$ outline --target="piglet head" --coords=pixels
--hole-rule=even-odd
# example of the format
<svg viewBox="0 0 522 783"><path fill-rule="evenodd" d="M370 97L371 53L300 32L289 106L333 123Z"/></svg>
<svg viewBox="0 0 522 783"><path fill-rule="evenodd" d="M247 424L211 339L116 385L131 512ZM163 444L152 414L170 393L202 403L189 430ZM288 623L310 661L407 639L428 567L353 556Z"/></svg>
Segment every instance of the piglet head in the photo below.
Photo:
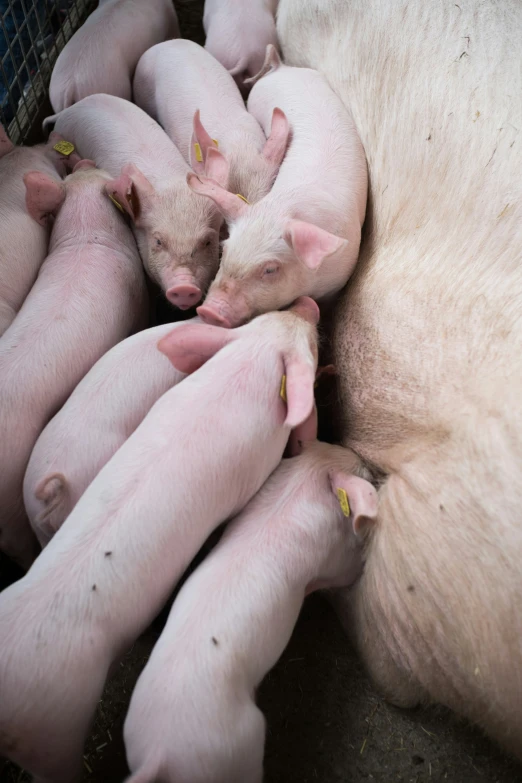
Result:
<svg viewBox="0 0 522 783"><path fill-rule="evenodd" d="M54 179L47 174L37 171L29 171L23 177L26 190L26 206L29 214L36 222L45 227L49 225L51 218L55 216L60 208L65 198L65 185L61 182Z"/></svg>
<svg viewBox="0 0 522 783"><path fill-rule="evenodd" d="M218 269L220 215L204 200L198 197L183 182L175 181L158 191L134 164L126 164L118 178L107 183L106 192L113 202L131 217L141 257L150 276L160 285L170 302L182 310L197 305ZM223 156L216 150L219 159L216 170L222 166Z"/></svg>
<svg viewBox="0 0 522 783"><path fill-rule="evenodd" d="M229 237L224 244L219 271L198 314L206 322L231 327L240 325L256 315L285 307L301 295L317 290L328 290L328 285L321 281L320 269L326 259L343 250L348 242L308 222L292 219L274 219L274 209L269 195L256 204L250 205L237 195L228 192L215 181L194 175L188 175L189 186L196 192L213 200L229 224Z"/></svg>

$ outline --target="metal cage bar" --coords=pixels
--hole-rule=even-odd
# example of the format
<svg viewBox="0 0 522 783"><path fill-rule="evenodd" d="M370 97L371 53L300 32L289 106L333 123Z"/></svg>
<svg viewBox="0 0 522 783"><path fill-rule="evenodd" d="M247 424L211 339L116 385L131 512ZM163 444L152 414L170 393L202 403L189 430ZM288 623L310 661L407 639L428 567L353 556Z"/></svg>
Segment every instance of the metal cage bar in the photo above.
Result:
<svg viewBox="0 0 522 783"><path fill-rule="evenodd" d="M13 143L21 143L25 141L46 101L52 69L60 52L70 38L97 4L96 0L0 0L0 122L6 129Z"/></svg>

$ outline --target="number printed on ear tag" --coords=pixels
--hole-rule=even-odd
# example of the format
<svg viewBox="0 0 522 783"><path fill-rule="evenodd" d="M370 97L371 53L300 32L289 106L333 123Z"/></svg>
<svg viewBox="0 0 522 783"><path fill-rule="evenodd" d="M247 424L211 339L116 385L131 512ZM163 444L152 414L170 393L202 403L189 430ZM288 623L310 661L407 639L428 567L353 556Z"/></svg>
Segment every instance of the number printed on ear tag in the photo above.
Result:
<svg viewBox="0 0 522 783"><path fill-rule="evenodd" d="M75 150L75 146L70 142L63 140L61 140L54 145L53 149L58 152L68 157Z"/></svg>
<svg viewBox="0 0 522 783"><path fill-rule="evenodd" d="M337 488L337 494L340 506L344 516L349 518L351 511L350 513L350 508L347 494L345 490L341 488Z"/></svg>
<svg viewBox="0 0 522 783"><path fill-rule="evenodd" d="M285 403L287 402L286 387L286 375L283 375L281 380L280 395L280 396Z"/></svg>

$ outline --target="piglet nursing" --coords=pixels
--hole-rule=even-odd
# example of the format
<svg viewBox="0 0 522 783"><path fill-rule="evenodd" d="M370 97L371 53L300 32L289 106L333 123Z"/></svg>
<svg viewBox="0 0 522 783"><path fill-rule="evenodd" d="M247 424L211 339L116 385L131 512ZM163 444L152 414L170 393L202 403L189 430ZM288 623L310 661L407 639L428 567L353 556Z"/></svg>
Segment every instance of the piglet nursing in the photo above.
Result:
<svg viewBox="0 0 522 783"><path fill-rule="evenodd" d="M307 445L301 456L284 460L257 495L227 529L218 545L188 580L177 597L164 630L134 690L124 730L127 755L132 774L129 783L262 783L265 721L253 698L254 691L287 646L305 595L319 588L347 586L353 583L362 569L362 543L364 526L377 516L377 494L371 484L354 474L360 467L352 451L317 442Z"/></svg>
<svg viewBox="0 0 522 783"><path fill-rule="evenodd" d="M5 755L37 776L55 783L70 783L80 771L83 746L111 664L122 655L158 613L181 575L212 531L220 524L240 511L279 464L291 430L307 420L314 406L313 389L317 356L317 306L311 299L301 299L288 312L268 314L235 331L199 324L182 324L160 340L161 349L180 372L193 373L159 399L142 422L91 483L66 520L25 577L0 594L0 628L10 629L0 646L0 755ZM281 394L283 375L286 379L286 403Z"/></svg>
<svg viewBox="0 0 522 783"><path fill-rule="evenodd" d="M189 174L188 181L193 190L213 200L229 223L229 237L225 242L219 271L198 314L208 323L233 327L260 313L284 307L300 295L308 295L319 300L330 298L345 285L356 264L366 206L367 174L364 152L351 116L320 74L313 70L282 65L274 48L269 47L265 66L249 97L248 108L268 134L275 109L282 110L290 122L291 141L275 182L269 193L256 204L250 205L209 178Z"/></svg>

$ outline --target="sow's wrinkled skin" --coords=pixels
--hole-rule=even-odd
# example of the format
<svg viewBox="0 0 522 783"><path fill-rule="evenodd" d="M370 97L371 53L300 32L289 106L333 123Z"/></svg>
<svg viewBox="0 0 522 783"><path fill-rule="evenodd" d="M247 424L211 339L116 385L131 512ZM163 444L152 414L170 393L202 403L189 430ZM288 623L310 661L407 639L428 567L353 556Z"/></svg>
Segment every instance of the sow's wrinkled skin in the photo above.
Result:
<svg viewBox="0 0 522 783"><path fill-rule="evenodd" d="M24 503L30 523L41 545L45 546L65 520L87 487L106 463L134 431L159 397L185 377L157 348L158 340L177 329L176 324L164 324L138 333L116 345L97 362L78 385L65 404L42 432L33 450L24 480Z"/></svg>
<svg viewBox="0 0 522 783"><path fill-rule="evenodd" d="M5 755L46 782L70 783L81 774L83 746L111 664L120 657L160 610L179 578L212 530L243 508L279 463L292 429L307 421L314 407L313 388L316 365L318 308L312 300L303 298L288 312L265 315L238 330L231 331L202 324L183 324L160 341L160 347L180 372L194 373L159 399L144 420L99 473L26 576L0 594L0 755ZM283 374L286 378L286 404L280 394Z"/></svg>
<svg viewBox="0 0 522 783"><path fill-rule="evenodd" d="M353 473L360 469L356 456L346 449L316 442L306 445L303 454L283 462L240 515L230 525L215 549L191 576L177 596L166 626L134 690L124 730L129 769L134 772L127 783L262 783L265 721L253 697L264 675L272 668L288 643L305 596L315 589L350 586L362 570L362 547L364 526L377 515L377 493L371 484ZM348 506L342 512L337 495L339 489L346 493Z"/></svg>
<svg viewBox="0 0 522 783"><path fill-rule="evenodd" d="M204 8L203 24L206 35L205 47L232 75L244 93L248 91L248 79L258 73L263 64L266 48L270 44L277 45L277 37L275 21L275 14L277 7L277 0L242 0L238 3L234 0L206 0Z"/></svg>
<svg viewBox="0 0 522 783"><path fill-rule="evenodd" d="M177 17L171 0L100 0L99 6L72 37L60 54L53 69L49 90L50 103L56 113L90 95L98 93L108 93L131 101L132 91L132 77L140 57L147 49L164 40L177 37L179 33Z"/></svg>
<svg viewBox="0 0 522 783"><path fill-rule="evenodd" d="M272 190L257 204L249 205L208 178L190 175L189 183L194 190L214 200L229 224L229 238L225 241L220 268L203 305L198 312L204 321L229 327L235 326L260 313L284 307L298 296L306 294L320 300L330 297L344 286L356 265L366 204L367 174L364 152L351 116L323 78L315 71L282 65L274 48L269 46L264 68L249 97L248 107L266 132L271 126L274 110L277 106L288 118L293 136Z"/></svg>
<svg viewBox="0 0 522 783"><path fill-rule="evenodd" d="M394 0L281 0L277 22L286 62L320 70L354 115L368 157L372 190L372 227L363 244L357 275L344 294L337 310L333 345L342 409L339 437L385 478L379 491L379 521L370 544L361 581L340 602L341 617L356 636L361 655L379 687L394 703L411 706L421 702L438 702L459 712L522 759L522 156L520 151L522 120L520 49L522 4L517 0L489 4L484 15L475 3Z"/></svg>
<svg viewBox="0 0 522 783"><path fill-rule="evenodd" d="M79 161L79 157L73 154L70 159L54 150L53 146L61 139L57 134L51 134L48 143L31 147L18 147L13 145L0 124L0 336L4 333L14 319L36 278L39 269L46 256L49 237L49 225L35 222L28 212L24 182L24 174L35 170L52 178L57 182L65 175L67 166Z"/></svg>
<svg viewBox="0 0 522 783"><path fill-rule="evenodd" d="M222 218L212 203L190 191L186 181L190 168L177 148L156 122L138 107L120 98L108 95L94 95L86 98L43 123L55 122L55 129L76 145L82 155L92 159L115 178L105 186L107 191L131 217L141 256L151 278L157 282L171 302L183 309L196 305L218 269L219 234ZM216 150L208 167L213 177L226 184L227 167L224 157Z"/></svg>
<svg viewBox="0 0 522 783"><path fill-rule="evenodd" d="M208 151L217 149L225 155L229 165L228 189L234 193L239 193L251 203L258 201L270 190L286 149L289 131L287 119L276 109L273 115L267 139L256 119L247 111L242 97L233 79L220 63L198 44L182 39L157 45L145 53L138 64L133 85L135 102L159 122L195 173L205 175Z"/></svg>
<svg viewBox="0 0 522 783"><path fill-rule="evenodd" d="M35 220L45 225L50 213L56 216L50 239L49 253L35 283L15 320L0 341L0 481L0 549L27 568L36 554L36 542L24 511L22 495L24 474L34 445L44 427L95 362L116 343L143 325L147 312L147 292L141 263L132 234L122 217L106 198L104 190L110 175L94 168L92 162L83 160L63 183L39 171L29 172L24 176L29 211Z"/></svg>

